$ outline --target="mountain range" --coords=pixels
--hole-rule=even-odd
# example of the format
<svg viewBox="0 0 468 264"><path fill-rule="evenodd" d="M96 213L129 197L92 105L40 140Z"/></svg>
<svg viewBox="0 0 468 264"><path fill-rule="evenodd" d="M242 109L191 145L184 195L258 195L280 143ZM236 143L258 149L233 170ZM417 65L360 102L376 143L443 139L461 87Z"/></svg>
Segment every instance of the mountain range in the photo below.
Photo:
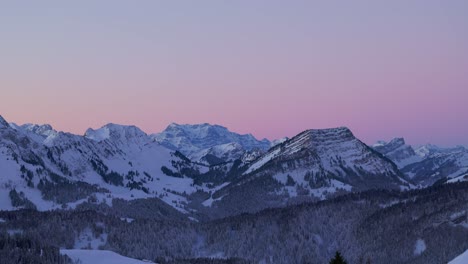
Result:
<svg viewBox="0 0 468 264"><path fill-rule="evenodd" d="M223 126L209 124L189 125L172 124L159 134L148 134L134 126L108 124L98 129L89 129L82 135L60 132L47 125L9 123L0 116L0 243L22 249L21 257L33 255L32 259L51 258L51 263L67 263L57 249L99 249L110 250L129 257L154 260L158 263L325 263L338 249L353 263L362 263L367 257L374 263L445 263L465 251L468 246L468 194L468 151L465 147L443 148L432 145L414 147L406 144L404 139L396 138L388 142L380 141L370 147L361 141L346 127L306 130L293 137L270 141L232 132ZM0 247L0 260L13 259L11 254L5 258ZM41 250L31 250L23 245L37 245ZM36 256L33 252L48 252Z"/></svg>
<svg viewBox="0 0 468 264"><path fill-rule="evenodd" d="M468 149L462 146L450 148L443 148L429 144L417 147L416 148L406 144L404 138L396 138L387 143L382 141L373 145L373 148L392 160L407 177L420 186L429 186L436 183L463 181L468 179Z"/></svg>
<svg viewBox="0 0 468 264"><path fill-rule="evenodd" d="M397 138L389 142L379 142L372 146L368 146L354 136L348 128L314 129L304 131L289 139L282 139L271 142L266 139L258 140L250 134L242 135L230 131L225 127L207 124L189 125L170 124L162 133L147 134L135 126L108 124L98 129L88 129L83 136L56 131L49 125L37 125L33 124L17 125L0 118L0 156L2 200L0 209L7 210L29 206L42 210L58 208L74 208L92 203L112 205L114 199L130 200L152 198L162 201L161 207L169 206L190 217L199 220L216 218L308 201L322 200L346 193L374 189L408 190L446 182L463 181L468 179L468 150L462 146L449 149L428 145L416 148L405 144L404 138Z"/></svg>

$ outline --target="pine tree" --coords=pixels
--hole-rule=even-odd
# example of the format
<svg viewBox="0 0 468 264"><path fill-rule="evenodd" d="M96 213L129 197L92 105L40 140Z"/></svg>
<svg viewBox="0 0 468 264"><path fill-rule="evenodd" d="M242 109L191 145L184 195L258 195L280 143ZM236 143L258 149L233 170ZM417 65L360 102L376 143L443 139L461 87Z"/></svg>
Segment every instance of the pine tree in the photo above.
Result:
<svg viewBox="0 0 468 264"><path fill-rule="evenodd" d="M347 264L347 263L344 259L339 251L337 251L334 258L331 260L330 260L329 264Z"/></svg>

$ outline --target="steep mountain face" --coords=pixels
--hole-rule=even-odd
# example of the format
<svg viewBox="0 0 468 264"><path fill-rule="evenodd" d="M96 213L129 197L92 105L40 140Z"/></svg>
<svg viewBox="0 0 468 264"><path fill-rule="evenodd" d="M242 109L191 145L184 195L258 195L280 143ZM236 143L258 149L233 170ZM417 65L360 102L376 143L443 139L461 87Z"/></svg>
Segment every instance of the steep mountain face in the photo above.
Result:
<svg viewBox="0 0 468 264"><path fill-rule="evenodd" d="M372 147L393 161L407 177L411 179L420 186L428 186L440 181L443 182L450 181L450 182L466 180L465 176L468 175L468 150L461 146L453 148L443 148L428 144L415 149L412 146L406 145L404 139L400 138L396 138L388 143L380 141Z"/></svg>
<svg viewBox="0 0 468 264"><path fill-rule="evenodd" d="M412 147L406 144L404 138L396 138L387 143L382 141L372 147L377 151L381 153L391 160L401 168L405 167L406 165L418 162L422 160L422 157L416 153Z"/></svg>
<svg viewBox="0 0 468 264"><path fill-rule="evenodd" d="M375 188L396 189L405 189L413 187L402 176L395 164L354 137L350 130L346 128L336 128L334 129L308 130L273 148L250 164L242 175L235 181L212 195L213 203L209 203L221 210L225 208L240 212L246 211L251 212L262 208L285 205L291 202L318 199L324 199L331 196L354 190L362 190Z"/></svg>
<svg viewBox="0 0 468 264"><path fill-rule="evenodd" d="M265 151L270 147L271 143L266 139L258 140L250 134L242 135L230 131L226 128L218 125L203 124L189 125L181 125L173 123L162 132L151 136L162 145L170 149L179 151L190 158L194 161L211 165L212 163L207 161L216 159L215 163L226 162L230 159L235 159L239 158L246 152L256 150L256 149ZM232 154L236 154L234 157Z"/></svg>

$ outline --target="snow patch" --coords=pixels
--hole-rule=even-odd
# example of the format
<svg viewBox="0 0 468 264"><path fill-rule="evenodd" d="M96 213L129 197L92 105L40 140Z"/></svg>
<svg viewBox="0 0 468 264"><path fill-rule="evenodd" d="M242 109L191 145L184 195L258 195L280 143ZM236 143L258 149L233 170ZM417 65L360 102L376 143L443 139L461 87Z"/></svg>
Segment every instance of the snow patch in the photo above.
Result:
<svg viewBox="0 0 468 264"><path fill-rule="evenodd" d="M20 235L23 234L23 230L19 229L8 229L7 232L10 236Z"/></svg>
<svg viewBox="0 0 468 264"><path fill-rule="evenodd" d="M202 204L206 207L211 207L213 203L213 202L222 200L224 196L221 196L221 197L214 199L211 197L203 202Z"/></svg>
<svg viewBox="0 0 468 264"><path fill-rule="evenodd" d="M422 254L426 249L426 245L424 240L422 239L418 239L415 244L414 255L418 256Z"/></svg>
<svg viewBox="0 0 468 264"><path fill-rule="evenodd" d="M72 260L82 264L132 264L155 263L148 261L143 261L126 257L123 256L111 251L101 250L60 250L60 253L69 256Z"/></svg>
<svg viewBox="0 0 468 264"><path fill-rule="evenodd" d="M110 138L110 132L109 128L105 127L95 130L90 128L86 131L85 136L85 137L95 141L97 142L101 142L102 141Z"/></svg>
<svg viewBox="0 0 468 264"><path fill-rule="evenodd" d="M447 264L464 264L468 263L468 250L465 251L465 252L454 259Z"/></svg>
<svg viewBox="0 0 468 264"><path fill-rule="evenodd" d="M267 154L260 159L251 166L249 168L244 174L248 174L260 168L268 162L274 158L280 153L281 149L279 148L278 148L273 151Z"/></svg>
<svg viewBox="0 0 468 264"><path fill-rule="evenodd" d="M105 245L107 241L107 234L102 234L97 237L96 238L90 228L86 228L75 241L74 248L77 249L97 249L101 246Z"/></svg>
<svg viewBox="0 0 468 264"><path fill-rule="evenodd" d="M131 223L135 220L132 218L120 218L121 220L128 223Z"/></svg>

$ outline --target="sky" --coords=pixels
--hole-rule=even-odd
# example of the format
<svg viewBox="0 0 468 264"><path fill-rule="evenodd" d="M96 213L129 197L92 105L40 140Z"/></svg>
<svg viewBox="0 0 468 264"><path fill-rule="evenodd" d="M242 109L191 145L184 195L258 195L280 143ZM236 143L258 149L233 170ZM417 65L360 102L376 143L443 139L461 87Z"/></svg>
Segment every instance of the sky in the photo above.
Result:
<svg viewBox="0 0 468 264"><path fill-rule="evenodd" d="M251 133L257 137L273 139L294 135L306 129L347 126L366 144L402 136L411 144L468 145L468 0L422 0L290 1L262 0L217 1L125 1L115 0L47 1L11 1L0 3L0 115L12 123L49 123L59 130L81 134L89 127L97 128L107 123L133 124L150 133L159 132L171 123L210 123L223 125L236 132Z"/></svg>

